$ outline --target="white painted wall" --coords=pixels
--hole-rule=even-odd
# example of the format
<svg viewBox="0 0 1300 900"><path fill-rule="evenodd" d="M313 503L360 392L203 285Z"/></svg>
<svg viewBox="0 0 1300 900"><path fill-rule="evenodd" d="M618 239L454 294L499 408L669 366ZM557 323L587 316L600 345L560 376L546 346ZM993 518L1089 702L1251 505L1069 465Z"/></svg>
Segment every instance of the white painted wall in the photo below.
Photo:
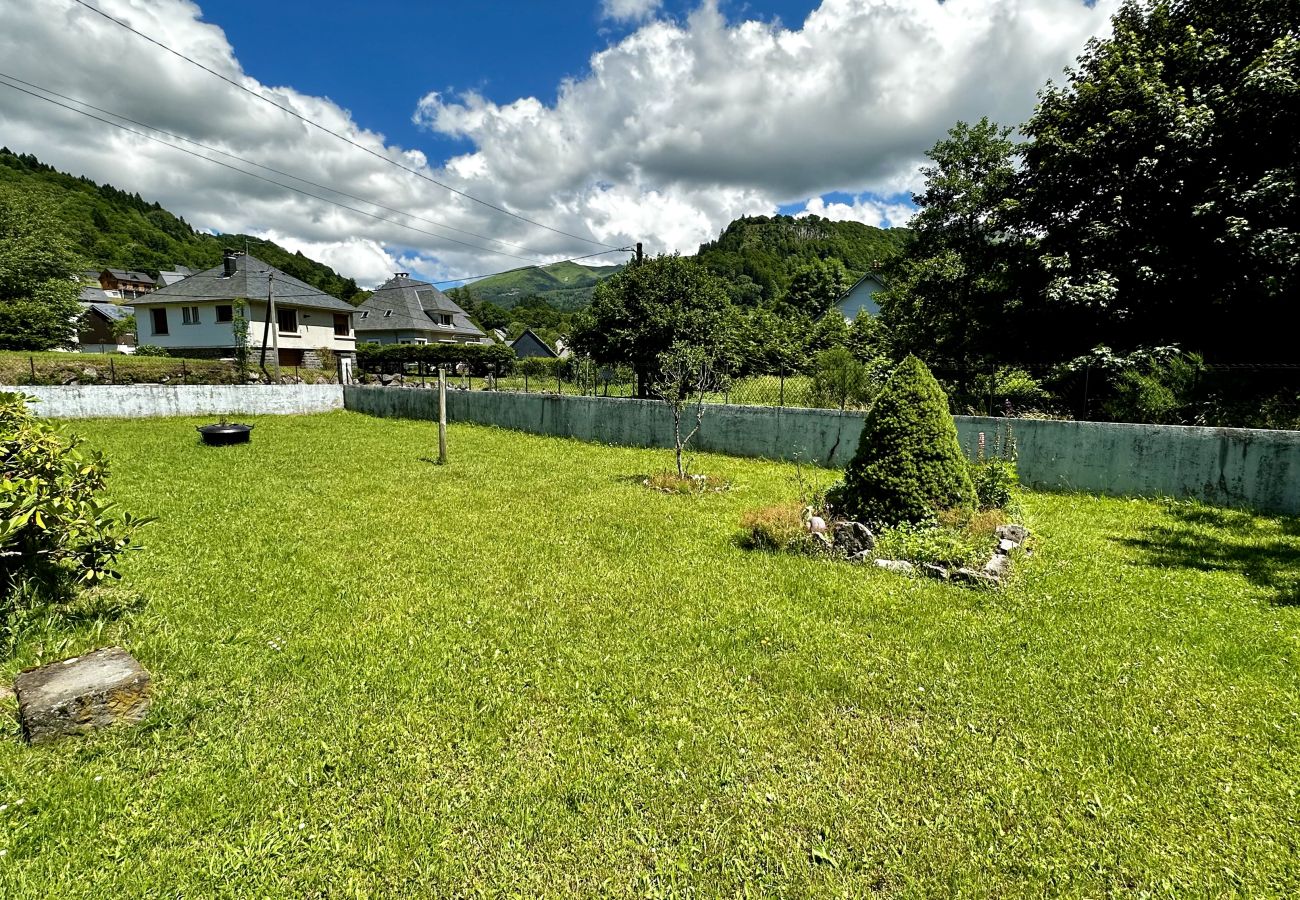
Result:
<svg viewBox="0 0 1300 900"><path fill-rule="evenodd" d="M153 334L153 306L137 302L135 308L140 343L178 350L190 348L207 349L234 349L232 323L217 323L216 306L225 304L210 302L191 303L199 309L199 324L183 324L182 303L157 306L167 311L169 333L165 335ZM351 352L355 350L356 340L355 332L345 336L334 335L332 310L294 306L288 303L277 303L277 309L292 308L298 310L298 333L277 332L279 346L284 349L315 350L323 347L338 352ZM249 319L249 347L261 349L265 324L266 303L249 303L246 314ZM273 344L268 336L268 347Z"/></svg>

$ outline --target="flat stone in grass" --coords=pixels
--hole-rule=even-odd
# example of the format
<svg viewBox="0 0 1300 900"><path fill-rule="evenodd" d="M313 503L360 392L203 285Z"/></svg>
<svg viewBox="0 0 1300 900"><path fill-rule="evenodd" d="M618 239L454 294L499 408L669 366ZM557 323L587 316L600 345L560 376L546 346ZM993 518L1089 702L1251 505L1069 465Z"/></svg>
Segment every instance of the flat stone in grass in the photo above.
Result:
<svg viewBox="0 0 1300 900"><path fill-rule="evenodd" d="M121 648L113 647L23 672L15 679L14 688L19 704L19 711L25 737L32 744L42 744L70 734L82 734L117 723L133 724L143 719L150 705L149 689L150 677L135 658Z"/></svg>

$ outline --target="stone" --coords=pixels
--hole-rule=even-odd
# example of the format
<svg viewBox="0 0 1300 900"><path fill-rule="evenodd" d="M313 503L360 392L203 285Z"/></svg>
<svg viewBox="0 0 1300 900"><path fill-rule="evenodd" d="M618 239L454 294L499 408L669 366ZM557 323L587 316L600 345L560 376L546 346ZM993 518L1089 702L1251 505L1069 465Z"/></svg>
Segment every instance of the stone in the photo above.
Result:
<svg viewBox="0 0 1300 900"><path fill-rule="evenodd" d="M1029 535L1029 531L1025 526L1017 524L1005 524L997 527L995 532L997 537L1001 540L1008 540L1013 541L1017 544L1023 544L1027 539Z"/></svg>
<svg viewBox="0 0 1300 900"><path fill-rule="evenodd" d="M834 550L831 540L823 533L814 531L811 535L813 545L818 551L830 553Z"/></svg>
<svg viewBox="0 0 1300 900"><path fill-rule="evenodd" d="M935 564L926 563L922 565L921 569L922 573L940 580L947 580L950 578L948 569L942 566Z"/></svg>
<svg viewBox="0 0 1300 900"><path fill-rule="evenodd" d="M85 366L82 370L81 375L82 379L93 381L98 381L100 378L100 372L95 366Z"/></svg>
<svg viewBox="0 0 1300 900"><path fill-rule="evenodd" d="M997 578L1004 578L1010 573L1011 567L1011 561L1008 556L1001 554L994 554L984 566L982 570L984 573Z"/></svg>
<svg viewBox="0 0 1300 900"><path fill-rule="evenodd" d="M865 549L853 554L848 557L848 561L852 563L864 564L872 560L872 550Z"/></svg>
<svg viewBox="0 0 1300 900"><path fill-rule="evenodd" d="M864 524L854 521L835 521L833 525L833 538L836 548L848 556L852 556L861 552L873 550L875 545L874 535Z"/></svg>
<svg viewBox="0 0 1300 900"><path fill-rule="evenodd" d="M913 564L905 560L881 559L875 559L876 566L885 570L902 574L908 574L914 572L915 568Z"/></svg>
<svg viewBox="0 0 1300 900"><path fill-rule="evenodd" d="M998 586L1001 582L997 577L965 567L961 567L955 570L951 575L952 580L968 584L990 587Z"/></svg>
<svg viewBox="0 0 1300 900"><path fill-rule="evenodd" d="M143 719L150 707L150 676L134 657L120 647L111 647L21 673L13 682L24 736L33 745L47 743L68 735L82 734L118 723L133 724Z"/></svg>
<svg viewBox="0 0 1300 900"><path fill-rule="evenodd" d="M1003 554L1008 554L1020 547L1019 543L1015 541L1007 539L1003 539L999 541L998 549L998 553Z"/></svg>

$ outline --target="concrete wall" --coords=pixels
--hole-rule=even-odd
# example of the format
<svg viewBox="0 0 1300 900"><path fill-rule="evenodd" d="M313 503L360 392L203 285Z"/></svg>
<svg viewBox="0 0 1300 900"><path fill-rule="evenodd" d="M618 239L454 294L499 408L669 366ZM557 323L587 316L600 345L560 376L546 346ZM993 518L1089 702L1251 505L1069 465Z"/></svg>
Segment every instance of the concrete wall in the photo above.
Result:
<svg viewBox="0 0 1300 900"><path fill-rule="evenodd" d="M88 385L0 387L0 391L20 392L40 400L32 408L38 415L56 418L122 417L127 418L163 416L237 414L300 414L326 412L343 408L343 388L338 384L315 385L136 385Z"/></svg>
<svg viewBox="0 0 1300 900"><path fill-rule="evenodd" d="M981 431L991 443L997 429L1011 425L1018 446L1021 481L1037 488L1082 490L1117 495L1190 497L1213 503L1300 515L1300 432L970 417L955 417L962 447L973 448ZM452 391L448 393L448 419L612 444L665 447L672 443L671 411L662 402L536 394ZM843 467L855 452L862 425L862 414L820 410L739 406L709 406L698 440L698 448L735 455L811 461L833 467ZM346 408L379 416L433 419L437 417L437 392L419 389L349 386L344 389Z"/></svg>

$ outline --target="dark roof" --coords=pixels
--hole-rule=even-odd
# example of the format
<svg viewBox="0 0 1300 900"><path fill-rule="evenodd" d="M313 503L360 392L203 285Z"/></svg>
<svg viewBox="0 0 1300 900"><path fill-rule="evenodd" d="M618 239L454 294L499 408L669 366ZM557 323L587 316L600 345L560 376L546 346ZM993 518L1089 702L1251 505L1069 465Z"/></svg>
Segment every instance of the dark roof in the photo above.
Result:
<svg viewBox="0 0 1300 900"><path fill-rule="evenodd" d="M511 347L515 350L517 357L532 356L539 356L547 358L554 358L558 356L555 350L530 329L526 328L522 334L511 343Z"/></svg>
<svg viewBox="0 0 1300 900"><path fill-rule="evenodd" d="M85 302L83 306L98 313L108 320L113 321L121 321L133 314L134 310L132 306L122 306L108 302Z"/></svg>
<svg viewBox="0 0 1300 900"><path fill-rule="evenodd" d="M263 300L267 297L268 275L272 276L271 283L275 300L288 306L327 309L339 312L353 313L353 305L325 293L251 256L235 256L236 270L232 276L225 276L225 262L161 288L136 301L145 305L242 299Z"/></svg>
<svg viewBox="0 0 1300 900"><path fill-rule="evenodd" d="M152 284L155 283L155 279L146 273L138 271L111 269L112 268L103 270L108 272L115 278L120 281L145 282Z"/></svg>
<svg viewBox="0 0 1300 900"><path fill-rule="evenodd" d="M486 335L471 322L462 308L431 284L413 279L404 274L395 276L378 288L358 309L358 316L353 320L357 333L397 330L426 332L435 340L441 337L464 337L480 339ZM442 314L450 315L453 319L450 326L441 325L435 317Z"/></svg>

